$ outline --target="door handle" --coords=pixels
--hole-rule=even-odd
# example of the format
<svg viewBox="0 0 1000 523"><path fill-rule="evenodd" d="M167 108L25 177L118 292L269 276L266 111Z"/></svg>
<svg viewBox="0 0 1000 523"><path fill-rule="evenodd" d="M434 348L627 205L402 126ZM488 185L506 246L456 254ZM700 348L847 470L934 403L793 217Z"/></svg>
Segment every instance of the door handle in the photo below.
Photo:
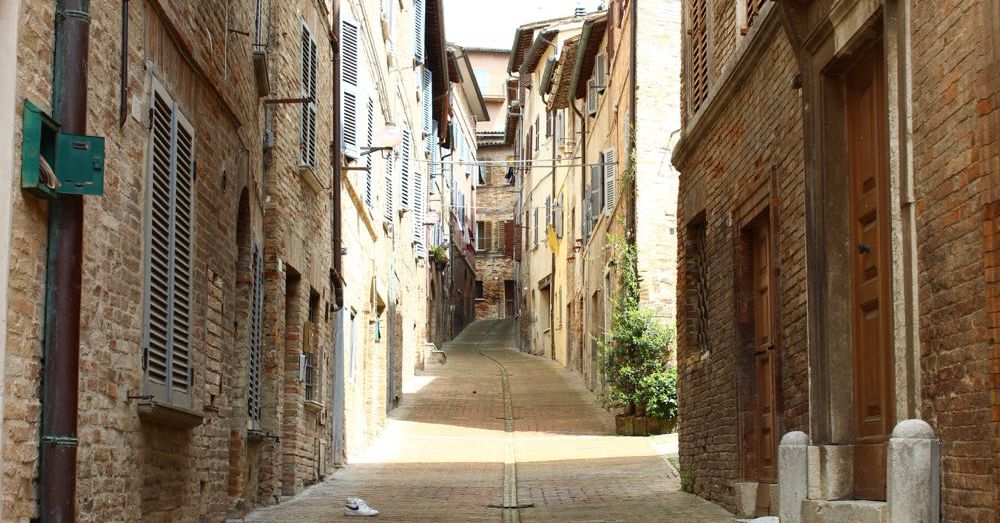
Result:
<svg viewBox="0 0 1000 523"><path fill-rule="evenodd" d="M867 244L863 243L859 243L858 246L858 250L859 254L867 254L871 253L871 246Z"/></svg>

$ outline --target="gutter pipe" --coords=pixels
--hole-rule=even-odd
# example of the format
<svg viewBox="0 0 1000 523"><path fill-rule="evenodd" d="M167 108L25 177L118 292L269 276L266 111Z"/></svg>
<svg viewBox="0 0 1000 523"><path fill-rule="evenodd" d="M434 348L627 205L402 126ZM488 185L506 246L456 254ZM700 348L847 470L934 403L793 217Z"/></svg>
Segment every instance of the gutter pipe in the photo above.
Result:
<svg viewBox="0 0 1000 523"><path fill-rule="evenodd" d="M48 240L44 347L42 381L39 482L39 517L42 522L76 522L77 431L78 414L81 295L84 206L83 197L78 195L58 195L49 205ZM53 78L53 116L61 125L61 132L83 135L87 129L87 110L90 0L57 0L55 22L55 50Z"/></svg>

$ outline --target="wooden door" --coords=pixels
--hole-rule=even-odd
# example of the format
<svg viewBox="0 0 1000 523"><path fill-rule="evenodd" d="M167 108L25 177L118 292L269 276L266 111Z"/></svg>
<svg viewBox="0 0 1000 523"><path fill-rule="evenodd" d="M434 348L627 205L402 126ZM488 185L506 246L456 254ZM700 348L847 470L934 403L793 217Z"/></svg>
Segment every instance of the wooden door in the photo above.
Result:
<svg viewBox="0 0 1000 523"><path fill-rule="evenodd" d="M772 284L772 258L770 224L766 214L753 223L750 231L753 269L752 273L754 318L754 337L753 344L755 367L756 400L755 413L755 443L758 459L758 481L762 483L774 483L777 479L777 470L776 399L775 395L776 377L776 362L775 345L773 337L774 319Z"/></svg>
<svg viewBox="0 0 1000 523"><path fill-rule="evenodd" d="M851 70L846 79L846 116L849 174L850 231L852 303L852 326L855 440L854 469L855 495L861 499L884 500L886 488L886 444L894 419L892 361L891 306L889 289L888 196L888 148L885 80L881 47L876 47Z"/></svg>
<svg viewBox="0 0 1000 523"><path fill-rule="evenodd" d="M515 314L515 282L512 280L505 280L504 283L505 305L505 318L513 318Z"/></svg>

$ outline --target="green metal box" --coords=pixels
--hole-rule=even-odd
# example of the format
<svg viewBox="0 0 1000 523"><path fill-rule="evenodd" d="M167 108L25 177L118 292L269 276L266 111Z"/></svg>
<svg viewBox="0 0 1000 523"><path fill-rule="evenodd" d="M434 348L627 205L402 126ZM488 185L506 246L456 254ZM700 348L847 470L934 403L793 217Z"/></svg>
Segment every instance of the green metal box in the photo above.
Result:
<svg viewBox="0 0 1000 523"><path fill-rule="evenodd" d="M52 198L60 194L103 195L105 152L104 138L61 133L59 124L27 99L24 103L21 163L21 187L30 190L39 197ZM55 175L55 180L45 177L43 165L47 165L50 171Z"/></svg>

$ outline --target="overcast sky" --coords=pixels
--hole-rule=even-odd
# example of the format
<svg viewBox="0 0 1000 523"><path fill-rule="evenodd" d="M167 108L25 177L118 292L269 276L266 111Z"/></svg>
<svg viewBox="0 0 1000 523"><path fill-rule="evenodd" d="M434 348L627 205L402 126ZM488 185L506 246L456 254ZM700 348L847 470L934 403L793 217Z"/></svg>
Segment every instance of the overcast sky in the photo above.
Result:
<svg viewBox="0 0 1000 523"><path fill-rule="evenodd" d="M514 32L518 26L535 21L572 15L577 4L577 0L444 0L445 11L446 35L449 42L464 46L475 47L510 48ZM579 0L580 3L589 13L605 2L599 0Z"/></svg>

